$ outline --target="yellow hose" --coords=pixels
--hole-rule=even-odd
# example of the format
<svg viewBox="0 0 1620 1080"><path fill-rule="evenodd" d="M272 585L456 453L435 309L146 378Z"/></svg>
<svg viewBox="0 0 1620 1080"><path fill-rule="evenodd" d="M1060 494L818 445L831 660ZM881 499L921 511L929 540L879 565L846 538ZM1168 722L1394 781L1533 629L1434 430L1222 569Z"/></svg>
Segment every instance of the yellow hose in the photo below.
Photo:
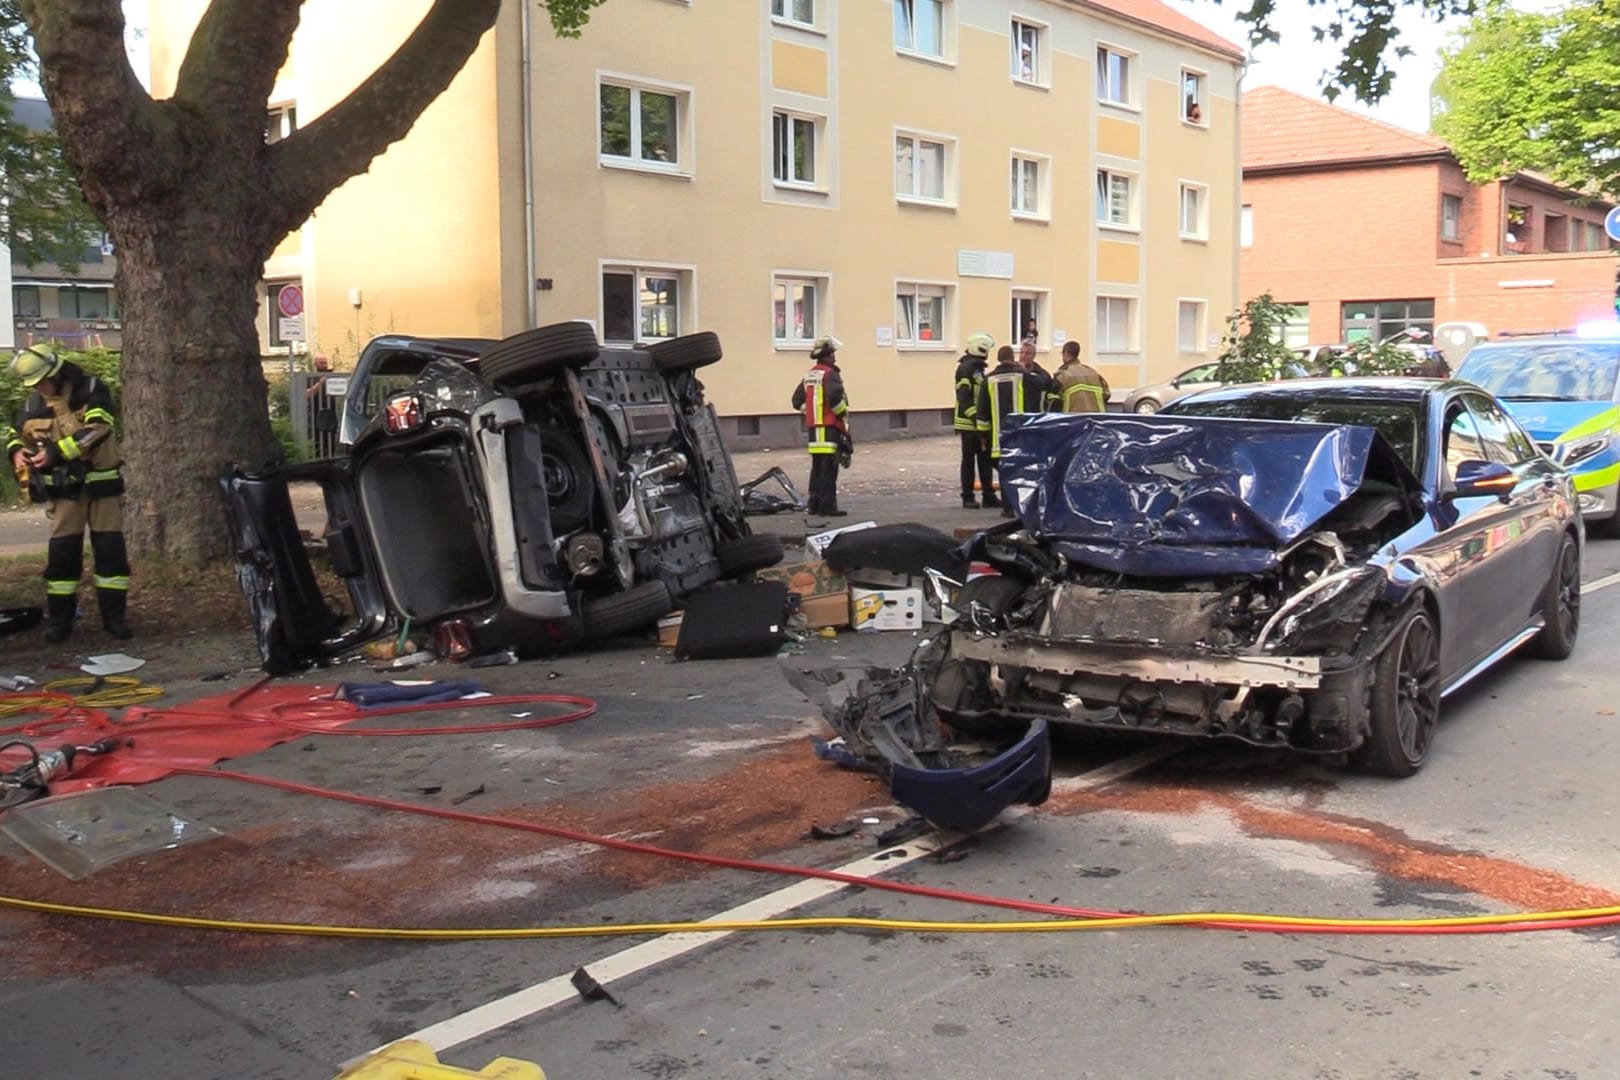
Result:
<svg viewBox="0 0 1620 1080"><path fill-rule="evenodd" d="M713 933L797 930L851 929L925 933L1013 933L1097 931L1214 923L1335 928L1406 929L1529 924L1576 919L1620 917L1620 906L1541 912L1409 919L1325 918L1244 913L1195 912L1086 919L1059 919L973 922L842 917L809 917L762 920L657 922L630 924L503 928L395 928L223 920L61 904L0 896L0 907L50 914L131 922L168 927L301 936L438 941L602 937L705 932Z"/></svg>
<svg viewBox="0 0 1620 1080"><path fill-rule="evenodd" d="M140 703L162 697L165 692L161 687L144 685L137 677L124 675L69 677L50 682L42 688L45 692L74 695L77 705L101 709L112 709ZM89 687L88 692L78 693L80 687Z"/></svg>

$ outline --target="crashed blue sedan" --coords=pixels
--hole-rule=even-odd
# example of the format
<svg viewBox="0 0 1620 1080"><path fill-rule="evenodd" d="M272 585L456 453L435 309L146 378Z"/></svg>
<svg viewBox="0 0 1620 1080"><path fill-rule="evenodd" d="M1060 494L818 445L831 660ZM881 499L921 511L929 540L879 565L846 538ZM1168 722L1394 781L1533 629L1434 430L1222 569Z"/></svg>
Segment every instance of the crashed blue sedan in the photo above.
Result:
<svg viewBox="0 0 1620 1080"><path fill-rule="evenodd" d="M1444 697L1522 645L1541 658L1564 659L1574 648L1578 627L1583 529L1570 476L1546 456L1490 395L1468 383L1392 378L1337 378L1231 388L1192 395L1153 417L1091 414L1023 416L1004 440L1004 477L1019 517L974 539L972 554L999 572L967 583L954 605L960 616L928 677L929 699L942 719L961 731L991 734L1033 723L1207 738L1342 757L1359 770L1397 778L1414 774L1425 763Z"/></svg>

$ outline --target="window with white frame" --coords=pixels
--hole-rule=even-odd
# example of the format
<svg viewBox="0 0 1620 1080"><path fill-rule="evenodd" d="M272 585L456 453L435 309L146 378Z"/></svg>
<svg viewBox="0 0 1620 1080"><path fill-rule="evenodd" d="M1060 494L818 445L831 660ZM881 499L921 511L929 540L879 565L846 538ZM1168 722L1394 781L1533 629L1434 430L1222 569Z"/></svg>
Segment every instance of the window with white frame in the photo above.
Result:
<svg viewBox="0 0 1620 1080"><path fill-rule="evenodd" d="M895 194L901 198L941 203L949 203L951 192L951 173L954 142L941 138L901 132L895 136Z"/></svg>
<svg viewBox="0 0 1620 1080"><path fill-rule="evenodd" d="M816 27L815 0L771 0L771 12L773 19L808 27Z"/></svg>
<svg viewBox="0 0 1620 1080"><path fill-rule="evenodd" d="M1184 353L1202 353L1207 351L1206 320L1207 305L1205 301L1197 300L1179 300L1178 305L1178 350Z"/></svg>
<svg viewBox="0 0 1620 1080"><path fill-rule="evenodd" d="M1207 238L1207 189L1204 185L1183 183L1180 186L1180 213L1179 226L1180 234L1183 238L1203 240Z"/></svg>
<svg viewBox="0 0 1620 1080"><path fill-rule="evenodd" d="M1027 337L1034 336L1038 345L1045 342L1048 291L1044 290L1014 289L1011 294L1011 316L1008 343L1022 342Z"/></svg>
<svg viewBox="0 0 1620 1080"><path fill-rule="evenodd" d="M604 78L599 85L599 152L602 163L631 165L652 169L674 171L689 170L685 131L690 98L689 92L671 87L633 84Z"/></svg>
<svg viewBox="0 0 1620 1080"><path fill-rule="evenodd" d="M602 316L602 340L607 344L628 345L665 340L681 335L686 324L685 305L689 290L691 272L667 268L614 266L603 268L601 290Z"/></svg>
<svg viewBox="0 0 1620 1080"><path fill-rule="evenodd" d="M1182 119L1189 124L1202 125L1207 123L1205 116L1205 91L1206 75L1198 71L1184 68L1181 73L1182 83Z"/></svg>
<svg viewBox="0 0 1620 1080"><path fill-rule="evenodd" d="M944 347L947 343L947 321L950 315L949 305L954 288L949 285L901 282L896 284L896 308L894 336L896 345L904 347Z"/></svg>
<svg viewBox="0 0 1620 1080"><path fill-rule="evenodd" d="M1045 219L1049 216L1048 203L1050 159L1044 156L1015 151L1011 158L1011 210L1014 215L1020 217Z"/></svg>
<svg viewBox="0 0 1620 1080"><path fill-rule="evenodd" d="M809 346L819 334L824 333L822 314L829 290L829 278L824 275L778 273L772 277L772 300L773 340L778 347Z"/></svg>
<svg viewBox="0 0 1620 1080"><path fill-rule="evenodd" d="M1045 48L1045 26L1015 16L1011 21L1011 75L1014 80L1033 85L1043 85L1047 83Z"/></svg>
<svg viewBox="0 0 1620 1080"><path fill-rule="evenodd" d="M824 122L821 118L779 110L773 111L773 178L778 184L811 187L817 186L818 169L817 164L820 140L818 136Z"/></svg>
<svg viewBox="0 0 1620 1080"><path fill-rule="evenodd" d="M1460 241L1460 222L1462 202L1461 198L1455 195L1443 194L1442 199L1441 227L1440 232L1442 240L1451 241Z"/></svg>
<svg viewBox="0 0 1620 1080"><path fill-rule="evenodd" d="M1100 224L1119 227L1135 227L1136 221L1133 176L1107 169L1098 169L1096 179L1096 219Z"/></svg>
<svg viewBox="0 0 1620 1080"><path fill-rule="evenodd" d="M1097 49L1097 89L1099 100L1120 105L1135 105L1132 83L1134 60L1132 55L1100 44Z"/></svg>
<svg viewBox="0 0 1620 1080"><path fill-rule="evenodd" d="M1241 206L1240 217L1240 246L1246 248L1252 246L1254 241L1253 206L1246 204Z"/></svg>
<svg viewBox="0 0 1620 1080"><path fill-rule="evenodd" d="M270 107L266 121L266 143L276 143L289 136L298 128L296 106L291 104Z"/></svg>
<svg viewBox="0 0 1620 1080"><path fill-rule="evenodd" d="M893 28L895 48L900 51L941 59L946 56L946 33L950 0L893 0Z"/></svg>
<svg viewBox="0 0 1620 1080"><path fill-rule="evenodd" d="M1136 347L1136 331L1135 327L1137 302L1134 298L1122 297L1099 296L1096 300L1095 321L1096 344L1095 351L1101 353L1134 351Z"/></svg>

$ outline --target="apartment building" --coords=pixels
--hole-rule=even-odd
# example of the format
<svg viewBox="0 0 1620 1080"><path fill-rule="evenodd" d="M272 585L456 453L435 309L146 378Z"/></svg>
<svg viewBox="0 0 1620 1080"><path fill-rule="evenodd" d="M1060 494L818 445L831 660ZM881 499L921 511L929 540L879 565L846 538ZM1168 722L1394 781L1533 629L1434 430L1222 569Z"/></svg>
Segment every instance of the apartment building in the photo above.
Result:
<svg viewBox="0 0 1620 1080"><path fill-rule="evenodd" d="M1445 142L1275 87L1260 87L1242 94L1243 202L1241 213L1241 287L1246 298L1266 291L1295 310L1288 341L1298 345L1382 338L1406 328L1428 329L1445 322L1475 322L1491 334L1565 328L1615 315L1615 260L1602 222L1614 204L1558 185L1536 174L1519 173L1485 184L1470 183Z"/></svg>
<svg viewBox="0 0 1620 1080"><path fill-rule="evenodd" d="M265 267L266 354L307 349L346 365L369 336L384 332L496 336L564 319L588 319L610 347L650 342L705 328L720 333L727 357L703 376L737 446L790 442L797 436L787 402L817 334L836 334L860 437L947 427L953 370L965 336L981 328L1008 342L1034 327L1049 364L1071 337L1117 386L1166 377L1207 355L1237 297L1238 48L1155 0L614 0L597 9L580 40L557 39L534 5L510 4L465 70L407 138L333 195ZM427 0L310 0L273 102L272 139L332 106L394 49L427 8ZM156 10L151 36L156 92L170 87L202 2L177 0ZM286 340L275 299L289 282L302 289L304 344Z"/></svg>

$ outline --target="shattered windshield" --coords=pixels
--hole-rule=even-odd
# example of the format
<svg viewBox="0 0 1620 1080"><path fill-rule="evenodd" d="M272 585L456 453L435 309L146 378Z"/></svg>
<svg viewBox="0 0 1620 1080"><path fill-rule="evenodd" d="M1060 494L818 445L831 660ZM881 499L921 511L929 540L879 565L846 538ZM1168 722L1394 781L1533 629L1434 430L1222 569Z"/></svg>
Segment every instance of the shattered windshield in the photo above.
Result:
<svg viewBox="0 0 1620 1080"><path fill-rule="evenodd" d="M1479 346L1469 353L1457 376L1475 383L1505 400L1570 400L1609 401L1614 399L1617 377L1620 372L1620 342L1567 340Z"/></svg>
<svg viewBox="0 0 1620 1080"><path fill-rule="evenodd" d="M1249 397L1211 399L1186 398L1167 409L1168 413L1217 417L1292 421L1372 427L1378 431L1413 472L1421 475L1422 413L1420 403L1388 400L1310 399L1294 395L1260 395Z"/></svg>

